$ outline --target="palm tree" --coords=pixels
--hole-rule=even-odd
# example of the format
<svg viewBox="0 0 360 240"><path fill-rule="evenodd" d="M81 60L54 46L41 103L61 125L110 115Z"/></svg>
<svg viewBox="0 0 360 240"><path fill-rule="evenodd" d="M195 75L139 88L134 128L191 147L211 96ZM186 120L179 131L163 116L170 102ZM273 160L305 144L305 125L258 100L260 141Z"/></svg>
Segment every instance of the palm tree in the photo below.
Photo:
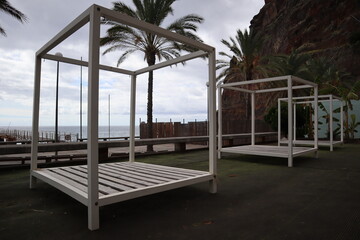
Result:
<svg viewBox="0 0 360 240"><path fill-rule="evenodd" d="M241 79L246 80L250 80L254 78L254 73L263 73L263 69L260 62L261 58L260 52L262 44L262 39L254 31L245 29L244 32L237 30L237 34L234 38L230 37L230 42L226 40L222 39L221 42L227 47L228 47L232 55L228 54L224 52L219 52L219 55L224 56L230 58L226 60L217 60L217 70L223 69L219 75L218 74L217 80L223 79L225 76L228 80ZM246 118L250 116L250 112L251 108L249 107L250 101L250 96L248 93L245 97L246 114Z"/></svg>
<svg viewBox="0 0 360 240"><path fill-rule="evenodd" d="M11 6L11 4L6 0L0 0L0 11L2 11L12 16L21 22L25 22L27 19L27 18L23 13ZM0 26L0 34L3 34L1 35L6 36L6 33L4 29Z"/></svg>
<svg viewBox="0 0 360 240"><path fill-rule="evenodd" d="M118 60L117 65L121 64L129 55L135 52L140 52L143 54L148 66L155 65L157 58L159 61L163 59L167 60L179 57L182 50L190 52L194 51L195 49L177 42L121 24L105 20L104 23L111 26L107 31L107 35L101 39L101 46L109 45L110 47L105 50L103 54L119 50L124 51ZM143 21L159 26L161 25L169 14L173 14L172 4L177 0L133 0L133 4L135 5L135 9L121 2L115 2L113 10L117 11ZM198 41L202 41L195 33L197 29L197 24L203 22L203 18L194 14L190 14L176 20L165 28L168 30L175 32ZM148 135L149 139L153 137L152 125L153 115L153 72L150 70L148 78L148 94L147 115ZM153 145L147 145L147 151L153 151Z"/></svg>
<svg viewBox="0 0 360 240"><path fill-rule="evenodd" d="M224 69L219 75L217 79L219 80L224 77L233 78L237 78L239 77L245 80L250 80L254 78L254 73L262 70L260 62L261 58L260 52L262 44L262 40L254 31L245 29L244 32L237 30L237 34L235 38L230 37L230 42L226 40L222 39L221 42L227 47L228 47L232 55L230 55L224 52L219 52L219 55L224 56L229 58L229 60L217 60L217 69Z"/></svg>

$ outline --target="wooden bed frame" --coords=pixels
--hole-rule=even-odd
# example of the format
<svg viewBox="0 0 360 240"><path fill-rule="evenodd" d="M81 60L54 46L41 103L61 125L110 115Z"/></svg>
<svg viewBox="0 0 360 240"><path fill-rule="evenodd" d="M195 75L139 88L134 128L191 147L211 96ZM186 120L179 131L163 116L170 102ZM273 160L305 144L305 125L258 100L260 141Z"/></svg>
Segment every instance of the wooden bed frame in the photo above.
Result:
<svg viewBox="0 0 360 240"><path fill-rule="evenodd" d="M47 43L36 53L32 133L30 181L30 188L35 187L36 180L40 179L59 189L85 205L88 209L88 229L94 230L99 228L99 207L118 202L146 195L203 182L210 181L210 192L215 193L217 189L216 180L216 162L217 158L216 151L216 97L215 48L205 44L175 33L97 5L92 5ZM136 95L136 77L141 74L204 56L208 58L209 79L208 92L209 146L209 166L208 171L198 171L186 169L161 166L135 162L135 117ZM64 167L41 169L37 167L38 151L38 141L41 68L42 58L82 66L87 66L89 79L88 96L88 118L87 165L71 167ZM167 38L171 40L177 41L199 50L198 51L145 68L133 71L99 64L100 55L100 22L103 17L107 19ZM99 74L99 69L131 76L130 123L129 156L129 162L119 163L99 164L98 122ZM89 22L89 62L48 54L52 49Z"/></svg>
<svg viewBox="0 0 360 240"><path fill-rule="evenodd" d="M222 152L241 154L246 154L264 156L286 158L288 159L288 167L292 167L294 157L313 152L317 155L318 145L318 130L317 132L318 124L315 120L314 126L314 131L315 139L313 142L313 147L295 147L292 141L288 141L288 146L273 146L255 145L255 95L259 93L263 93L279 91L287 91L287 99L291 99L288 103L288 135L289 139L293 139L293 113L292 109L293 101L293 90L312 88L314 89L314 104L318 105L318 87L315 83L293 76L283 76L238 82L228 83L219 82L218 87L218 127L218 157L220 160ZM222 108L221 93L222 89L226 89L230 90L239 91L246 93L251 94L251 145L223 148L222 145ZM281 82L286 82L286 87L274 87L266 88L264 83L268 83ZM254 85L261 89L252 90L243 87L245 86L250 86ZM318 110L316 107L314 113L316 119L318 115ZM280 119L280 111L278 116Z"/></svg>
<svg viewBox="0 0 360 240"><path fill-rule="evenodd" d="M329 140L318 140L318 146L329 146L330 151L333 151L334 145L340 145L344 143L344 137L343 114L343 102L341 98L333 95L318 95L318 102L329 102L329 127L330 133ZM293 126L294 130L293 139L293 144L295 145L310 146L314 144L314 140L304 140L296 139L296 104L313 104L314 100L313 101L314 96L304 96L302 97L293 97L293 111L294 117ZM336 100L341 103L340 108L340 140L336 141L333 136L333 104ZM288 140L281 139L278 137L278 146L282 144L288 144ZM287 98L280 98L279 100L280 104L278 104L278 111L281 112L281 105L281 101L287 101ZM280 136L281 117L278 122L278 136Z"/></svg>

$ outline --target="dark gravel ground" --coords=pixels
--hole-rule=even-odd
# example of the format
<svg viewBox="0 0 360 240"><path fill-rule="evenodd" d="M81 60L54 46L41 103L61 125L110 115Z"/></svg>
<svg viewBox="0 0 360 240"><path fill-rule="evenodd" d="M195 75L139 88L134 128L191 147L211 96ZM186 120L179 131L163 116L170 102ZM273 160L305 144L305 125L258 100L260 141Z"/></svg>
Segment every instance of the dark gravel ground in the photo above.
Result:
<svg viewBox="0 0 360 240"><path fill-rule="evenodd" d="M100 212L100 229L92 232L87 229L87 208L72 198L40 180L35 190L29 190L29 171L22 169L13 170L9 169L0 171L0 239L147 239L242 239L350 239L360 239L360 144L347 144L342 147L336 147L334 152L329 152L328 148L320 150L318 160L312 155L294 158L294 168L288 168L286 159L239 155L225 155L218 163L218 194L209 194L207 182L101 207ZM173 166L205 170L207 166L207 151L202 150L179 154L168 154L141 158L140 161Z"/></svg>

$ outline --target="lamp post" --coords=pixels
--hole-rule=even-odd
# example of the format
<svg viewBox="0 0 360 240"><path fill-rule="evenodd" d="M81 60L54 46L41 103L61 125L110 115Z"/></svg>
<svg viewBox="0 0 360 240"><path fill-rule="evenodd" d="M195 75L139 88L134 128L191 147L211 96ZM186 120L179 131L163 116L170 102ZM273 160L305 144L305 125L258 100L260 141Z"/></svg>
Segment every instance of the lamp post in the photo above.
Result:
<svg viewBox="0 0 360 240"><path fill-rule="evenodd" d="M59 61L57 61L57 71L56 88L56 95L55 112L55 142L58 142L58 93L59 77ZM56 55L55 56L63 57L62 53L58 52L54 54Z"/></svg>

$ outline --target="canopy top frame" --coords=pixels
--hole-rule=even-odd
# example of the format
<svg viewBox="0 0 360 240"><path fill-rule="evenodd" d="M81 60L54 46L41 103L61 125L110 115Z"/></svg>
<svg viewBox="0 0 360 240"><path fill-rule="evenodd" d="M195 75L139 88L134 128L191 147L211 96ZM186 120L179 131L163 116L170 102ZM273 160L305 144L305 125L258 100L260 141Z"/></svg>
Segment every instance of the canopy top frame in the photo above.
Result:
<svg viewBox="0 0 360 240"><path fill-rule="evenodd" d="M307 80L302 79L298 77L290 75L274 77L269 78L265 78L253 80L249 80L240 82L228 83L223 83L223 81L219 82L217 87L221 89L227 89L244 92L249 93L261 93L281 91L287 91L289 88L294 90L296 89L313 88L317 86L317 84ZM257 89L255 90L247 89L243 86L259 85L258 86L262 83L275 82L281 82L282 80L282 82L287 81L287 87L274 87ZM289 86L289 81L291 81L291 86ZM297 84L299 85L294 85Z"/></svg>
<svg viewBox="0 0 360 240"><path fill-rule="evenodd" d="M105 65L99 65L99 68L102 70L120 73L132 76L142 74L154 70L169 66L196 58L207 56L210 53L215 51L215 48L201 42L191 39L179 34L131 17L127 15L108 9L95 4L91 6L70 23L61 31L36 52L36 57L82 66L87 66L90 64L86 61L82 61L75 59L49 54L50 51L90 21L90 16L94 10L100 13L99 14L100 18L103 18L139 29L171 40L179 42L198 49L198 51L156 64L152 66L139 69L134 71Z"/></svg>

